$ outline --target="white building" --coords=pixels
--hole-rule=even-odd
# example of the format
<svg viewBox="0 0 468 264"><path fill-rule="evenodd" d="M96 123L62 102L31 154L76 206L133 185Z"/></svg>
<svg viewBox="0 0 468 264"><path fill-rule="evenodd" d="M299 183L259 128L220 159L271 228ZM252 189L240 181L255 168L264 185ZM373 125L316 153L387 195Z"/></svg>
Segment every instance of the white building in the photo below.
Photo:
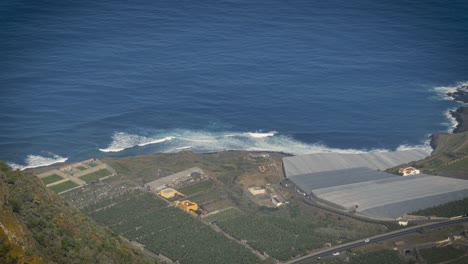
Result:
<svg viewBox="0 0 468 264"><path fill-rule="evenodd" d="M420 174L420 170L417 169L413 167L405 167L407 168L402 168L398 171L404 175L402 176L406 176Z"/></svg>

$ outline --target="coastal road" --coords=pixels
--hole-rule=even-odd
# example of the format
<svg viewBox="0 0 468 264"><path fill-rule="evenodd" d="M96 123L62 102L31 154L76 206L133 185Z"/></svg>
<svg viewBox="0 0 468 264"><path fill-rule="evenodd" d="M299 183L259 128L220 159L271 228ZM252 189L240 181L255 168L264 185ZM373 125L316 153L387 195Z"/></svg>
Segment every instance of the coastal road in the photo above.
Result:
<svg viewBox="0 0 468 264"><path fill-rule="evenodd" d="M312 260L323 257L330 256L334 253L348 250L366 245L370 243L380 242L398 237L405 236L410 234L415 233L422 229L431 229L445 227L459 224L468 222L468 217L462 218L440 222L426 224L395 231L388 233L368 238L370 240L367 244L364 239L329 248L292 260L285 264L304 264Z"/></svg>

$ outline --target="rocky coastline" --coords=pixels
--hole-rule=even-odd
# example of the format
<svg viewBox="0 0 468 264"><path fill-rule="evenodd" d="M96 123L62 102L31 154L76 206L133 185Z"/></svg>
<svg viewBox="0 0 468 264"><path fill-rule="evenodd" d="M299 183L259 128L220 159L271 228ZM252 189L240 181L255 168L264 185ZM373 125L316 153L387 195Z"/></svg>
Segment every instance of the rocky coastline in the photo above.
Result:
<svg viewBox="0 0 468 264"><path fill-rule="evenodd" d="M456 134L468 131L468 107L460 107L455 110L450 111L449 114L456 120L457 124L453 131L452 130L452 134ZM440 136L445 134L447 133L436 133L431 136L430 145L434 150L435 150L438 144Z"/></svg>
<svg viewBox="0 0 468 264"><path fill-rule="evenodd" d="M464 82L464 83L459 84L455 89L454 91L447 92L447 96L451 97L453 100L461 103L468 104L468 82Z"/></svg>
<svg viewBox="0 0 468 264"><path fill-rule="evenodd" d="M450 115L457 121L457 125L453 131L454 134L463 132L468 131L468 108L466 107L460 107L455 110L451 111L450 110Z"/></svg>

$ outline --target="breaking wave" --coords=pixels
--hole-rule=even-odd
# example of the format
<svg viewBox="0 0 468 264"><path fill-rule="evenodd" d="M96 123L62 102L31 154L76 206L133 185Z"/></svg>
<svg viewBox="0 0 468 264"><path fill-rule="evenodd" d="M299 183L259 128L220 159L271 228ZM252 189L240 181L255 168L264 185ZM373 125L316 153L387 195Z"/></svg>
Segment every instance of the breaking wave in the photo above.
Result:
<svg viewBox="0 0 468 264"><path fill-rule="evenodd" d="M454 101L458 103L466 105L464 102L459 101L449 95L449 93L453 93L459 91L463 91L467 93L468 93L468 81L464 81L466 82L459 82L454 86L447 86L435 87L434 90L438 93L441 98L445 100ZM458 121L453 117L452 112L457 110L455 109L457 108L449 108L451 109L447 109L444 113L448 121L447 126L448 126L447 131L449 133L453 133L454 129L458 126Z"/></svg>
<svg viewBox="0 0 468 264"><path fill-rule="evenodd" d="M155 138L151 138L119 132L114 134L112 138L113 140L111 144L106 148L98 150L105 152L119 152L123 150L137 146L143 146L165 142L173 139L173 137Z"/></svg>
<svg viewBox="0 0 468 264"><path fill-rule="evenodd" d="M52 154L48 157L36 155L28 155L26 159L25 160L25 165L22 165L14 163L8 162L7 164L14 170L22 170L52 165L58 163L62 163L68 160L68 158L59 156L59 155Z"/></svg>
<svg viewBox="0 0 468 264"><path fill-rule="evenodd" d="M468 81L464 81L466 82L459 82L454 86L444 86L436 87L435 86L434 91L440 95L440 97L444 99L445 100L449 100L451 101L455 99L449 95L449 93L453 93L458 91L459 90L463 90L467 92L468 92Z"/></svg>
<svg viewBox="0 0 468 264"><path fill-rule="evenodd" d="M426 138L427 138L422 144L418 145L410 145L404 144L399 146L396 150L396 151L415 150L421 150L429 154L433 151L433 150L430 144L430 135L427 135Z"/></svg>
<svg viewBox="0 0 468 264"><path fill-rule="evenodd" d="M251 137L258 138L262 138L274 136L274 135L278 133L276 131L272 131L272 132L265 133L255 132L248 132L245 134Z"/></svg>
<svg viewBox="0 0 468 264"><path fill-rule="evenodd" d="M456 108L452 109L448 109L445 113L445 115L449 121L449 126L447 132L452 133L458 125L458 121L456 119L452 114L453 111L456 111Z"/></svg>
<svg viewBox="0 0 468 264"><path fill-rule="evenodd" d="M322 144L310 144L299 141L289 136L275 132L262 133L258 132L216 132L183 130L175 130L157 133L154 137L147 137L121 132L115 133L112 137L112 141L108 148L99 150L103 152L119 152L131 148L153 144L154 151L159 152L176 152L189 149L195 152L203 153L230 150L265 151L280 152L296 155L333 152L340 153L354 153L383 152L392 151L387 149L346 149L332 148ZM417 149L430 153L432 150L427 142L421 145L411 146L404 145L397 148L400 150Z"/></svg>

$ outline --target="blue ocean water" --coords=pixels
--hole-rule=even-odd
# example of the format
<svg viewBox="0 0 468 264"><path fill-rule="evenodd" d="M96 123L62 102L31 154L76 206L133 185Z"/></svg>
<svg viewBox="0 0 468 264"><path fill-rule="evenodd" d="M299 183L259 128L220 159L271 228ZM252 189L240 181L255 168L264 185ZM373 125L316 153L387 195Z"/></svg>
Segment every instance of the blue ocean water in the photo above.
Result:
<svg viewBox="0 0 468 264"><path fill-rule="evenodd" d="M199 152L206 152L235 149L284 151L297 154L330 151L366 151L379 149L424 148L429 134L449 130L452 124L446 115L447 110L456 107L457 103L443 99L444 87L452 87L468 79L468 1L335 1L234 0L226 1L147 0L133 1L69 1L19 1L7 0L0 2L0 158L16 168L27 168L59 162L80 160L92 157L121 156L190 149Z"/></svg>

